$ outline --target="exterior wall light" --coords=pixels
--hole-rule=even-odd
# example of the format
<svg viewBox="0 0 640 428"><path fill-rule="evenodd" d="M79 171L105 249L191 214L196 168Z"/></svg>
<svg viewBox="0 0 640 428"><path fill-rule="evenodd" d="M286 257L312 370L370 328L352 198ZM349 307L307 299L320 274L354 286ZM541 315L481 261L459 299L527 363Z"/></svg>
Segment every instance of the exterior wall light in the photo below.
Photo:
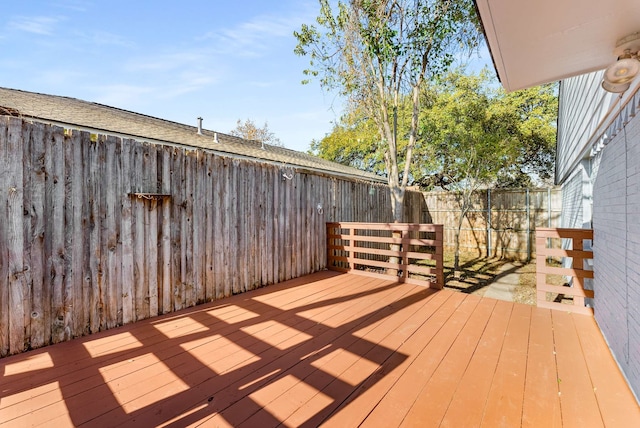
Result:
<svg viewBox="0 0 640 428"><path fill-rule="evenodd" d="M640 31L618 41L616 48L614 52L619 54L617 61L606 68L602 83L602 88L608 92L621 93L627 90L630 86L632 81L640 71L640 58L637 53L640 49Z"/></svg>

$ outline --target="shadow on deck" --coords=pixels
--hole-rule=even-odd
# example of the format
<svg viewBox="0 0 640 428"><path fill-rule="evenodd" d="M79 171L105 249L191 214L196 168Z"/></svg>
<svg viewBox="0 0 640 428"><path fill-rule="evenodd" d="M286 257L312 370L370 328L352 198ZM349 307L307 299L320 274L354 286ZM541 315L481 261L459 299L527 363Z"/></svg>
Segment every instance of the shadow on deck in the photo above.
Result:
<svg viewBox="0 0 640 428"><path fill-rule="evenodd" d="M59 426L307 426L440 426L640 426L640 409L610 354L593 318L468 295L448 290L434 291L426 288L355 275L321 272L176 313L0 360L0 426L54 425Z"/></svg>

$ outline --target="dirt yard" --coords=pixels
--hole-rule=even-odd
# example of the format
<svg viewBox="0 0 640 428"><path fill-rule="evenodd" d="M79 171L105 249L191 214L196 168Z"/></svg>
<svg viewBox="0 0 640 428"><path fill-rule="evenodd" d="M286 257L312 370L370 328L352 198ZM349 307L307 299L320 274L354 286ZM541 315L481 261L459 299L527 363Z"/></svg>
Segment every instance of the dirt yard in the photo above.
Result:
<svg viewBox="0 0 640 428"><path fill-rule="evenodd" d="M460 253L460 275L457 279L454 274L454 261L453 252L445 252L444 259L445 286L466 293L482 294L483 290L499 275L507 273L519 273L519 283L513 297L514 302L536 305L536 296L535 275L536 271L535 260L528 263L522 263L504 259L479 257L474 253Z"/></svg>

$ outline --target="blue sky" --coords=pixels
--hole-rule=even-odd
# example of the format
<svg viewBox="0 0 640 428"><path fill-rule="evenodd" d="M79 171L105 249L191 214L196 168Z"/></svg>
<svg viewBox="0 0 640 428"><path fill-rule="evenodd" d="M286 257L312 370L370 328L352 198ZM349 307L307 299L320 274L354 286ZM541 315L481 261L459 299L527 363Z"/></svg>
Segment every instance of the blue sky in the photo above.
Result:
<svg viewBox="0 0 640 428"><path fill-rule="evenodd" d="M340 116L340 101L322 91L317 83L301 86L302 72L309 60L294 55L295 39L292 33L303 23L312 23L318 8L316 0L240 1L233 2L217 0L148 1L128 0L23 0L3 3L0 18L0 86L22 90L74 97L196 126L196 118L202 115L204 128L226 133L235 127L237 120L251 118L261 127L267 121L271 131L289 148L306 151L312 139L320 139L331 130L331 123Z"/></svg>

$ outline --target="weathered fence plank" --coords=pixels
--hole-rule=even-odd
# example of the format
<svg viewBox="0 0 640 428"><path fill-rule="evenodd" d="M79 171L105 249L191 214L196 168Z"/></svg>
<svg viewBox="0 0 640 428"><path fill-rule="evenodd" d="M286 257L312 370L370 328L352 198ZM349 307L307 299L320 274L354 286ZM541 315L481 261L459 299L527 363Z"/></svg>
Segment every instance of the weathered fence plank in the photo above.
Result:
<svg viewBox="0 0 640 428"><path fill-rule="evenodd" d="M162 186L160 189L162 194L170 196L163 198L162 209L162 216L160 224L161 229L162 253L162 272L161 299L162 303L161 308L161 313L165 314L172 311L172 280L173 282L171 267L171 231L172 227L171 216L171 199L170 195L171 171L171 147L163 147L161 155L162 157L162 175L161 179Z"/></svg>
<svg viewBox="0 0 640 428"><path fill-rule="evenodd" d="M132 154L131 149L133 145L131 140L123 140L122 149L122 168L123 172L122 181L122 191L126 193L126 197L123 197L121 218L122 260L122 319L124 324L129 323L136 319L134 312L134 263L133 232L132 228L133 220L132 208L136 201L132 200L134 191L132 184Z"/></svg>
<svg viewBox="0 0 640 428"><path fill-rule="evenodd" d="M211 301L215 299L214 255L213 247L214 235L214 191L213 164L212 157L203 154L203 171L202 176L203 184L202 193L204 216L205 230L202 231L202 235L204 250L204 267L205 271L204 278L204 301Z"/></svg>
<svg viewBox="0 0 640 428"><path fill-rule="evenodd" d="M157 316L159 312L158 303L158 274L160 263L158 251L158 199L151 197L145 204L145 222L144 226L146 239L145 244L147 257L146 276L147 284L145 288L148 292L144 299L149 301L149 317ZM145 172L146 181L145 191L149 193L159 193L157 178L157 146L149 144L145 147L144 160L146 165Z"/></svg>
<svg viewBox="0 0 640 428"><path fill-rule="evenodd" d="M24 156L30 158L30 168L27 173L31 176L29 195L25 195L25 207L29 206L30 216L30 235L24 238L30 240L31 307L29 315L31 330L29 335L31 346L35 348L45 345L45 328L43 287L45 259L44 238L44 231L45 163L45 149L44 124L36 123L32 128L31 136L28 147L29 153ZM84 311L80 311L80 316L84 316ZM3 202L0 201L0 208Z"/></svg>
<svg viewBox="0 0 640 428"><path fill-rule="evenodd" d="M24 212L23 201L24 195L23 174L22 163L9 161L6 166L9 179L8 185L3 187L7 193L7 209L6 213L7 231L6 241L8 248L7 258L8 278L8 301L10 314L9 321L9 349L10 353L22 352L25 348L25 312L24 297L27 287L25 277L23 221ZM22 142L22 122L17 119L10 119L6 146L8 153L15 153L18 159L22 158L24 146Z"/></svg>
<svg viewBox="0 0 640 428"><path fill-rule="evenodd" d="M219 299L224 297L224 270L223 221L223 212L219 208L222 204L224 196L223 190L224 178L224 168L223 159L218 157L212 157L213 167L212 177L213 181L213 199L215 207L213 211L213 239L209 243L213 248L213 261L214 277L215 299Z"/></svg>
<svg viewBox="0 0 640 428"><path fill-rule="evenodd" d="M173 147L171 161L172 159L171 194L172 201L171 208L171 217L172 221L171 230L172 260L171 270L173 278L171 295L172 306L172 310L178 310L182 309L183 284L182 281L182 242L181 236L183 227L181 214L183 199L182 192L183 188L182 175L182 157L183 151Z"/></svg>
<svg viewBox="0 0 640 428"><path fill-rule="evenodd" d="M72 170L71 181L71 186L73 205L73 225L71 254L72 290L72 296L70 300L73 318L72 323L74 336L84 335L86 324L85 313L82 309L84 305L83 297L84 281L84 255L85 243L84 224L87 216L85 200L85 166L86 156L88 146L82 144L82 141L90 138L89 134L76 131L71 133L71 139L68 145L72 156L70 161Z"/></svg>
<svg viewBox="0 0 640 428"><path fill-rule="evenodd" d="M0 222L0 356L95 332L316 271L326 266L325 222L351 220L390 222L389 196L385 187L362 182L297 171L290 167L216 155L209 152L74 131L48 125L3 117L0 126L0 213L7 221Z"/></svg>
<svg viewBox="0 0 640 428"><path fill-rule="evenodd" d="M24 334L24 344L31 343L31 330L30 309L32 300L33 282L31 275L32 265L31 257L32 249L32 222L26 218L22 221L23 233L23 257L25 281L26 285L23 290L24 324L25 329ZM23 152L25 152L23 156L24 161L23 176L23 208L25 216L31 216L32 205L31 198L33 186L32 181L33 176L32 173L31 159L29 152L32 141L33 128L27 126L23 122L22 127Z"/></svg>
<svg viewBox="0 0 640 428"><path fill-rule="evenodd" d="M134 281L134 294L135 320L144 319L148 317L148 307L145 297L148 292L148 285L146 278L147 255L145 253L145 200L141 197L137 197L133 203L133 218L132 225L134 237L133 239ZM133 181L137 193L143 194L148 191L144 187L144 166L143 162L144 152L144 147L140 146L133 150Z"/></svg>

